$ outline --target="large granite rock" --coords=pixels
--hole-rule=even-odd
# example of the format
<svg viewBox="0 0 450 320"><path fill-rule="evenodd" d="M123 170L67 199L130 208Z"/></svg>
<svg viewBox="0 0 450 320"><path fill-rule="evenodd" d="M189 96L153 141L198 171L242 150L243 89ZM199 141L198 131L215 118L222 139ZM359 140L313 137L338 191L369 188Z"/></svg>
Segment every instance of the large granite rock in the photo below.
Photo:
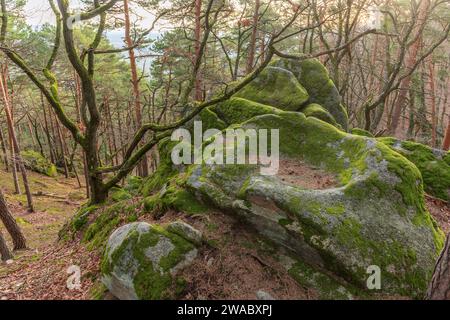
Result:
<svg viewBox="0 0 450 320"><path fill-rule="evenodd" d="M388 294L399 294L419 298L425 291L433 270L435 261L443 243L444 236L424 206L423 186L420 172L413 164L381 142L371 138L347 134L318 119L294 112L279 112L275 114L257 116L242 124L242 128L280 129L280 150L282 158L301 161L336 175L339 186L323 190L311 190L287 184L276 176L261 176L258 165L198 165L191 168L187 184L192 192L226 213L230 212L244 220L261 234L293 253L302 261L321 270L326 270L362 289L366 288L368 266L377 265L382 271L382 292Z"/></svg>

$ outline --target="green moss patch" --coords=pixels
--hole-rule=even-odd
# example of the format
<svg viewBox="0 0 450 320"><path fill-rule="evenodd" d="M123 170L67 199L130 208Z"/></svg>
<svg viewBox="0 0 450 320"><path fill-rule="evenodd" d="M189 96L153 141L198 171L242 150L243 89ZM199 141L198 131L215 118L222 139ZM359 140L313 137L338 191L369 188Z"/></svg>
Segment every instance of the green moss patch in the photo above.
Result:
<svg viewBox="0 0 450 320"><path fill-rule="evenodd" d="M379 140L390 147L413 163L420 170L424 183L425 191L434 196L447 201L450 201L450 160L449 153L439 150L435 150L425 145L409 141L400 141L394 138L381 138Z"/></svg>
<svg viewBox="0 0 450 320"><path fill-rule="evenodd" d="M338 125L336 121L332 115L324 108L318 104L315 103L307 105L303 110L302 108L301 112L305 114L306 117L314 117L331 124L337 127Z"/></svg>
<svg viewBox="0 0 450 320"><path fill-rule="evenodd" d="M308 101L309 97L308 93L302 85L298 81L294 74L288 70L276 67L266 67L252 82L238 92L235 96L267 105L273 106L286 111L295 111L301 108L302 105Z"/></svg>
<svg viewBox="0 0 450 320"><path fill-rule="evenodd" d="M353 128L351 131L352 134L356 135L369 137L374 138L374 135L370 132L366 130L359 128Z"/></svg>
<svg viewBox="0 0 450 320"><path fill-rule="evenodd" d="M300 61L291 59L278 59L273 61L270 65L286 69L292 72L300 83L307 91L310 97L309 102L312 103L316 103L328 110L337 122L341 125L344 130L347 130L348 126L348 115L341 103L341 98L338 90L331 79L330 79L328 71L318 59L308 59Z"/></svg>
<svg viewBox="0 0 450 320"><path fill-rule="evenodd" d="M24 162L25 167L30 170L46 175L50 177L54 177L57 176L57 170L56 166L51 163L50 161L43 157L40 153L30 150L26 150L21 152L21 156Z"/></svg>

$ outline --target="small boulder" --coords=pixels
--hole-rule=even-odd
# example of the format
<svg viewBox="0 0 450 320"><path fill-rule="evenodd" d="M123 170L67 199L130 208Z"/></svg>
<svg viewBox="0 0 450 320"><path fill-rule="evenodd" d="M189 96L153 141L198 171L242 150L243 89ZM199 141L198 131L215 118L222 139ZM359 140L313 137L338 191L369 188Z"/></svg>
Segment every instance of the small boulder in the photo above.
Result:
<svg viewBox="0 0 450 320"><path fill-rule="evenodd" d="M45 158L39 153L31 150L25 150L20 153L26 168L32 171L46 175L50 177L54 177L57 176L57 169L55 165Z"/></svg>
<svg viewBox="0 0 450 320"><path fill-rule="evenodd" d="M198 251L194 243L180 235L169 231L163 227L142 222L136 222L121 227L114 231L108 242L102 264L102 281L112 294L122 300L148 300L174 298L184 285L184 279L178 276L180 271L192 263L196 257ZM184 226L180 228L180 222L175 229L190 230L189 235L200 233L191 227Z"/></svg>
<svg viewBox="0 0 450 320"><path fill-rule="evenodd" d="M171 223L167 226L167 230L170 232L177 234L182 237L190 241L195 244L200 245L202 241L202 233L188 224L182 221L176 221Z"/></svg>
<svg viewBox="0 0 450 320"><path fill-rule="evenodd" d="M256 293L256 296L258 300L270 301L271 300L276 300L273 296L266 292L262 290L258 290Z"/></svg>

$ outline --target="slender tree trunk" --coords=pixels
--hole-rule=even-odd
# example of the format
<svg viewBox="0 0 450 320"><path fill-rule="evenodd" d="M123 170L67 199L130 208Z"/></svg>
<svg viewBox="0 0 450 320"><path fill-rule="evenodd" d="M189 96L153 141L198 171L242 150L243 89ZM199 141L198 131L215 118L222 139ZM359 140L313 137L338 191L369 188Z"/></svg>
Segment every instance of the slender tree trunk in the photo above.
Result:
<svg viewBox="0 0 450 320"><path fill-rule="evenodd" d="M68 168L66 155L64 141L60 124L59 123L57 118L56 120L56 124L58 135L59 144L60 144L62 158L65 176L67 178L69 178L69 168Z"/></svg>
<svg viewBox="0 0 450 320"><path fill-rule="evenodd" d="M7 246L6 242L0 230L0 252L1 260L3 261L7 261L13 258L13 257L10 251Z"/></svg>
<svg viewBox="0 0 450 320"><path fill-rule="evenodd" d="M124 0L125 27L125 40L128 47L130 48L129 53L132 82L134 98L134 103L136 118L136 125L138 128L142 126L141 103L140 98L139 80L137 70L136 59L134 49L132 48L133 42L131 36L131 27L129 9L128 0ZM148 164L147 155L144 156L140 164L140 172L142 177L148 176Z"/></svg>
<svg viewBox="0 0 450 320"><path fill-rule="evenodd" d="M196 61L199 58L201 46L201 16L202 0L195 0L195 59L192 61ZM202 97L201 82L201 75L200 77L201 72L199 72L196 77L195 82L195 100L199 101L203 100Z"/></svg>
<svg viewBox="0 0 450 320"><path fill-rule="evenodd" d="M445 150L449 150L450 148L450 115L449 117L446 132L443 143L442 149Z"/></svg>
<svg viewBox="0 0 450 320"><path fill-rule="evenodd" d="M431 108L431 118L432 116L431 122L432 128L431 145L432 147L436 147L437 139L437 124L436 105L435 86L434 75L435 77L434 70L434 65L430 58L429 65L430 86Z"/></svg>
<svg viewBox="0 0 450 320"><path fill-rule="evenodd" d="M415 64L416 64L418 52L422 42L422 35L418 33L420 33L422 29L423 24L425 24L425 20L429 6L429 0L422 0L420 4L417 21L418 20L416 28L417 32L417 37L416 41L411 45L409 52L409 56L405 64L406 69L412 69ZM406 101L407 94L410 86L411 80L411 76L404 78L400 85L398 98L394 106L390 128L390 134L394 135L396 132L398 127L401 114Z"/></svg>
<svg viewBox="0 0 450 320"><path fill-rule="evenodd" d="M436 264L432 279L427 291L426 296L426 300L450 300L450 237L447 236L446 242L443 250Z"/></svg>
<svg viewBox="0 0 450 320"><path fill-rule="evenodd" d="M8 125L9 140L10 152L11 167L12 175L13 180L16 194L21 194L21 191L17 173L17 161L11 137L10 126Z"/></svg>
<svg viewBox="0 0 450 320"><path fill-rule="evenodd" d="M20 148L17 140L15 135L12 115L7 92L4 81L4 77L0 77L0 88L1 94L3 98L5 112L7 117L7 122L10 127L11 140L15 155L15 159L16 159L21 171L28 204L28 208L30 212L34 212L33 200L29 186L28 180L27 173L20 155Z"/></svg>
<svg viewBox="0 0 450 320"><path fill-rule="evenodd" d="M51 138L49 128L47 116L46 108L43 95L41 91L41 104L43 111L44 122L45 128L45 132L47 139L49 151L50 159L53 164L55 164L55 158L52 146Z"/></svg>
<svg viewBox="0 0 450 320"><path fill-rule="evenodd" d="M83 152L83 166L85 179L86 189L86 194L87 198L90 198L90 192L89 179L89 175L87 161L86 155L84 151Z"/></svg>
<svg viewBox="0 0 450 320"><path fill-rule="evenodd" d="M256 44L258 28L260 5L261 5L260 0L256 0L255 3L255 8L253 17L253 21L251 38L249 46L249 50L248 55L246 72L248 74L252 72L254 67L255 54L256 50Z"/></svg>
<svg viewBox="0 0 450 320"><path fill-rule="evenodd" d="M0 189L0 219L4 224L6 229L11 236L13 243L14 250L26 249L26 240L14 218L11 214L8 208L7 204L3 195L2 191Z"/></svg>
<svg viewBox="0 0 450 320"><path fill-rule="evenodd" d="M36 141L34 136L34 132L31 124L31 120L30 122L29 118L27 123L30 134L31 139L32 141L33 149L37 148L36 147Z"/></svg>
<svg viewBox="0 0 450 320"><path fill-rule="evenodd" d="M6 143L5 137L4 137L2 129L0 127L0 142L2 150L4 163L5 165L5 169L8 173L9 169L9 164L7 152Z"/></svg>

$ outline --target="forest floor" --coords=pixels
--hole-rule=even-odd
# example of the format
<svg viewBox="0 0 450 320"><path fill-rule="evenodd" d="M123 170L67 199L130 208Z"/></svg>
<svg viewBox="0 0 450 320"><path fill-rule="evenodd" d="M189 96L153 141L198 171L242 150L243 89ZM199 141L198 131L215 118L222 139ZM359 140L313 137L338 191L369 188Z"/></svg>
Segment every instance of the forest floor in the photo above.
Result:
<svg viewBox="0 0 450 320"><path fill-rule="evenodd" d="M87 250L79 241L58 243L58 233L61 228L74 214L79 206L86 201L83 188L79 188L76 179L66 179L61 175L55 179L30 172L29 176L32 192L39 195L34 196L36 213L27 212L25 195L15 195L11 174L0 170L0 181L12 213L24 232L29 249L15 253L14 262L0 264L0 300L19 299L92 299L104 292L98 284L100 252ZM209 249L202 252L198 264L189 268L190 284L197 284L189 289L183 299L237 299L254 299L255 290L262 289L279 299L315 299L315 294L297 285L282 269L276 262L261 258L251 244L255 240L252 235L225 216L211 213L206 222L174 212L167 214L157 222L162 223L175 219L183 219L200 229L213 241L225 240L224 245L219 252ZM426 201L429 210L445 233L450 232L450 204L427 196ZM75 265L81 268L81 288L73 290L67 289L68 268ZM293 168L286 163L285 177L287 183L292 182L289 177ZM333 185L333 177L328 177L319 183L325 186ZM143 216L139 219L151 223L155 222L150 216ZM3 228L2 232L11 246L10 238ZM318 172L309 173L312 182ZM197 281L206 277L209 281Z"/></svg>
<svg viewBox="0 0 450 320"><path fill-rule="evenodd" d="M71 178L67 179L62 175L56 178L47 177L33 172L28 172L30 185L33 194L36 212L30 214L26 207L26 196L14 194L13 180L10 173L0 170L0 180L9 208L22 230L27 240L28 249L15 252L15 259L10 263L0 263L0 300L13 299L78 299L89 298L87 291L93 282L89 279L89 273L85 273L86 277L82 278L82 290L67 290L66 283L68 278L67 269L72 265L77 265L85 270L89 270L93 267L97 268L98 260L96 253L87 251L80 243L58 243L58 232L62 227L73 215L79 206L86 201L84 188L80 189L76 179ZM1 224L2 231L11 249L11 239ZM22 184L20 189L24 190Z"/></svg>

